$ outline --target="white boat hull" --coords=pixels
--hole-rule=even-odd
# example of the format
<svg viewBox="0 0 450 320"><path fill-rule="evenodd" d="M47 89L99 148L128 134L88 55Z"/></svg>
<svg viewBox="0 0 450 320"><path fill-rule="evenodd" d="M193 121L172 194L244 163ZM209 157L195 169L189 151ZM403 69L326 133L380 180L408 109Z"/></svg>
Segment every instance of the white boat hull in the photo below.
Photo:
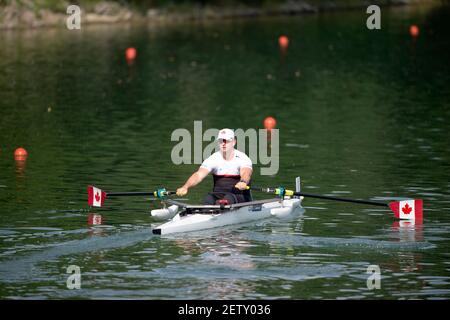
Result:
<svg viewBox="0 0 450 320"><path fill-rule="evenodd" d="M177 214L169 221L153 229L153 233L162 235L174 233L195 231L225 226L234 224L243 223L260 220L274 216L282 218L291 215L297 209L301 208L301 203L302 199L296 198L282 200L247 206L224 211L224 213L210 214L198 213L183 215Z"/></svg>

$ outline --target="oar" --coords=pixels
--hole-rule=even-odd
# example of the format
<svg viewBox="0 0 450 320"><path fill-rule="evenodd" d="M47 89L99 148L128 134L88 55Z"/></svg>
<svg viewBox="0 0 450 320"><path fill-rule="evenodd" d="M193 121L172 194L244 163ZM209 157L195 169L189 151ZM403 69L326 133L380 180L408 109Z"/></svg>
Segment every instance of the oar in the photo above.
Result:
<svg viewBox="0 0 450 320"><path fill-rule="evenodd" d="M295 192L291 190L286 189L282 187L274 188L266 188L250 187L251 190L259 191L276 194L281 197L288 196L301 196L321 199L338 201L379 206L384 207L388 207L394 212L394 216L399 219L414 220L423 220L423 199L409 199L387 203L373 201L353 199L336 197L321 195L299 192Z"/></svg>
<svg viewBox="0 0 450 320"><path fill-rule="evenodd" d="M176 191L168 191L164 188L157 189L156 191L150 192L106 192L94 186L87 186L88 196L88 205L95 207L101 207L107 197L126 196L154 196L155 198L151 200L156 200L161 199L167 196L176 194Z"/></svg>

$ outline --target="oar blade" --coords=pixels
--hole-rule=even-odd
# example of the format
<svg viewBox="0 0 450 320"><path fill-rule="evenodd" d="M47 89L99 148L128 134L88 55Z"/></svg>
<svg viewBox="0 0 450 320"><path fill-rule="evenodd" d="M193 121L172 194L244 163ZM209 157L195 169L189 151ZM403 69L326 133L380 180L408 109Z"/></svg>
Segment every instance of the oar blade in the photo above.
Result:
<svg viewBox="0 0 450 320"><path fill-rule="evenodd" d="M423 200L419 199L407 199L409 200L396 201L389 203L389 206L394 213L395 217L402 220L411 220L422 221L423 217Z"/></svg>
<svg viewBox="0 0 450 320"><path fill-rule="evenodd" d="M90 186L87 187L88 195L88 205L94 207L102 207L104 202L106 198L106 192L105 192L100 189L90 185Z"/></svg>

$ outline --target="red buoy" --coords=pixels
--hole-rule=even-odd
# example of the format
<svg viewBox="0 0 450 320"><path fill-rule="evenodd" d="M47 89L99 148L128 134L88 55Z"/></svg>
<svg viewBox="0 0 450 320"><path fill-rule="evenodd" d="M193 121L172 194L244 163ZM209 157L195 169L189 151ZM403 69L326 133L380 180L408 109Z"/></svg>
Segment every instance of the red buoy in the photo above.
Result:
<svg viewBox="0 0 450 320"><path fill-rule="evenodd" d="M135 48L131 47L130 47L126 49L126 59L130 61L130 60L134 60L136 58L137 52Z"/></svg>
<svg viewBox="0 0 450 320"><path fill-rule="evenodd" d="M411 25L409 29L409 32L412 37L418 37L420 30L418 26L416 25Z"/></svg>
<svg viewBox="0 0 450 320"><path fill-rule="evenodd" d="M283 35L281 36L280 36L278 40L280 48L283 49L287 49L289 42L289 40L287 36Z"/></svg>
<svg viewBox="0 0 450 320"><path fill-rule="evenodd" d="M264 125L265 129L270 130L271 130L276 127L276 122L275 118L274 118L270 116L264 119Z"/></svg>
<svg viewBox="0 0 450 320"><path fill-rule="evenodd" d="M14 155L15 160L24 160L26 159L28 154L26 150L23 148L20 147L15 150Z"/></svg>

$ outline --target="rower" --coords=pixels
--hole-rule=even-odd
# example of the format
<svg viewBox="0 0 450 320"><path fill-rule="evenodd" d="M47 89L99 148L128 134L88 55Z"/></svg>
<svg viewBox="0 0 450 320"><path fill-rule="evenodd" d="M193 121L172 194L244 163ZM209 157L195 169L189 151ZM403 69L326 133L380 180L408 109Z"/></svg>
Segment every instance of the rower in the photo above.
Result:
<svg viewBox="0 0 450 320"><path fill-rule="evenodd" d="M226 202L230 204L243 202L252 201L251 194L247 188L250 183L252 172L252 161L246 154L234 148L236 144L236 139L233 130L226 128L219 131L217 139L220 149L209 157L205 159L198 170L192 174L183 186L177 189L177 196L185 196L188 192L189 188L193 187L200 183L209 173L212 173L214 184L213 192L207 194L203 203L212 205Z"/></svg>

